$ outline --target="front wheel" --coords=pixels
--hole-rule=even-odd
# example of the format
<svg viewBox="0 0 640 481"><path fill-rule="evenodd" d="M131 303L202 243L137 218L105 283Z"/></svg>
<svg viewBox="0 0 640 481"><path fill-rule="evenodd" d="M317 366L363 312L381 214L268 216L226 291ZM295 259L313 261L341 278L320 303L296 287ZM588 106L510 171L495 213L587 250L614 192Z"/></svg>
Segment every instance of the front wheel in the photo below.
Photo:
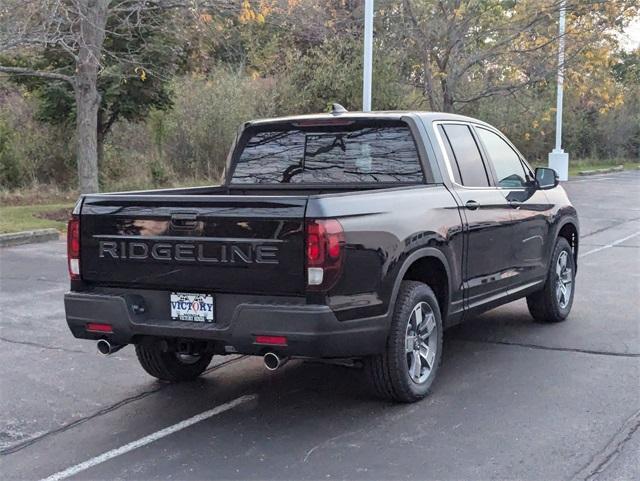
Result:
<svg viewBox="0 0 640 481"><path fill-rule="evenodd" d="M141 365L148 374L161 380L172 382L179 382L191 380L196 378L205 371L212 359L212 354L203 353L199 354L184 354L176 352L167 352L163 351L158 343L148 344L139 344L135 346L136 354Z"/></svg>
<svg viewBox="0 0 640 481"><path fill-rule="evenodd" d="M423 398L427 395L438 371L442 355L443 330L440 310L435 294L426 284L413 281L403 281L398 295L385 351L381 354L366 358L365 368L372 385L377 394L385 398L401 402L414 402Z"/></svg>
<svg viewBox="0 0 640 481"><path fill-rule="evenodd" d="M532 294L527 297L527 304L532 317L539 322L551 323L565 320L571 310L575 289L575 261L571 247L565 238L561 237L557 239L551 260L548 275L543 289Z"/></svg>

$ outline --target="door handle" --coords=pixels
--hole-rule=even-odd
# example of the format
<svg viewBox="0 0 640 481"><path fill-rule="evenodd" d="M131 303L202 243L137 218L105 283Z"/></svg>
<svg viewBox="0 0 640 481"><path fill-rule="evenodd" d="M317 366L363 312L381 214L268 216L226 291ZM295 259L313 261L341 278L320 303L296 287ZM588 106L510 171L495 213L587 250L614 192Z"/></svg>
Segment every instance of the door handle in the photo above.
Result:
<svg viewBox="0 0 640 481"><path fill-rule="evenodd" d="M473 200L468 200L465 205L467 209L471 210L475 210L479 208L480 206L480 205L477 201Z"/></svg>

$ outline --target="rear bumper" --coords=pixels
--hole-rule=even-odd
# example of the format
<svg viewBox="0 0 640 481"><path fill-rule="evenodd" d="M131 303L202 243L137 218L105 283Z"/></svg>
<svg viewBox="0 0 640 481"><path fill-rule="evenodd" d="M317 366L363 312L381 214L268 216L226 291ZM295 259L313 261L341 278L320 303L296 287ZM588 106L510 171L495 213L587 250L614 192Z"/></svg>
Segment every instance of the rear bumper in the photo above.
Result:
<svg viewBox="0 0 640 481"><path fill-rule="evenodd" d="M104 338L115 344L138 343L145 337L192 339L218 342L220 350L245 354L261 355L269 351L275 351L282 355L318 357L350 357L379 353L384 349L388 326L386 317L380 317L347 321L338 321L329 306L304 304L303 299L287 298L259 298L248 296L216 295L216 322L211 324L171 320L168 310L168 292L140 290L107 290L88 293L72 292L65 294L65 311L68 325L75 337L95 340ZM287 336L287 346L272 347L255 343L255 335ZM87 323L106 323L112 325L113 333L106 334L86 331ZM144 307L144 313L135 310L135 305Z"/></svg>

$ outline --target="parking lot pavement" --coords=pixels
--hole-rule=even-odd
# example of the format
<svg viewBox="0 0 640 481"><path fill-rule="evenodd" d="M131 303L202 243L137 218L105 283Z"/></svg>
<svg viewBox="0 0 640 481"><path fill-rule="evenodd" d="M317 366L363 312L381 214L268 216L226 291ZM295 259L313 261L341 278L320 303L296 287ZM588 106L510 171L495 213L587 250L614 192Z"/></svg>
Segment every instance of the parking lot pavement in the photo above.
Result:
<svg viewBox="0 0 640 481"><path fill-rule="evenodd" d="M94 343L72 339L64 323L62 295L67 287L64 243L56 242L0 250L1 291L0 372L0 467L3 479L38 479L62 472L58 479L435 479L596 479L604 481L640 479L638 452L640 445L640 213L640 171L578 179L565 184L581 218L581 244L576 296L571 317L559 326L533 323L523 302L514 302L446 332L444 364L430 397L414 405L397 405L371 399L358 370L294 361L275 373L265 372L259 359L244 357L220 358L200 380L182 385L161 384L144 375L129 347L107 358L96 355Z"/></svg>

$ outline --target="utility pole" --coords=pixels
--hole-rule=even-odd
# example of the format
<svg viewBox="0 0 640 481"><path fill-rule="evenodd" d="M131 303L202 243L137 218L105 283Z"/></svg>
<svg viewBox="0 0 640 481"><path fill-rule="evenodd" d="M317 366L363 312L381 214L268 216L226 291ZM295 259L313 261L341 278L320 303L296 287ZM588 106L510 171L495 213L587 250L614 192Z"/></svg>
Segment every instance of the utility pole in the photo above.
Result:
<svg viewBox="0 0 640 481"><path fill-rule="evenodd" d="M562 138L563 95L564 72L565 28L566 0L562 0L560 4L559 19L559 34L558 57L557 90L556 124L555 139L555 147L548 157L549 167L554 169L557 173L560 180L564 181L568 180L568 169L569 155L561 148Z"/></svg>
<svg viewBox="0 0 640 481"><path fill-rule="evenodd" d="M371 97L372 75L372 58L373 36L373 22L374 0L365 0L364 25L364 47L363 70L363 95L362 108L363 112L371 112Z"/></svg>

